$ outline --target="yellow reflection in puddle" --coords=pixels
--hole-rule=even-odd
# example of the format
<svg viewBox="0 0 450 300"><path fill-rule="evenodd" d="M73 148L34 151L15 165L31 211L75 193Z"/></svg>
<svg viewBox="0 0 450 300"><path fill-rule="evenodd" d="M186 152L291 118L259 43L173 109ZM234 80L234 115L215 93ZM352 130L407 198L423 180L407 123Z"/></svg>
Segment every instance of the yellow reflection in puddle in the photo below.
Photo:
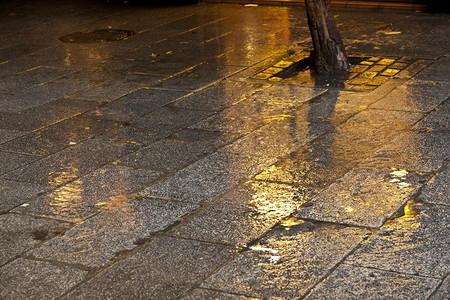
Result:
<svg viewBox="0 0 450 300"><path fill-rule="evenodd" d="M299 225L305 223L305 221L297 218L295 217L289 217L282 220L281 219L280 225L286 227L293 227L291 226Z"/></svg>

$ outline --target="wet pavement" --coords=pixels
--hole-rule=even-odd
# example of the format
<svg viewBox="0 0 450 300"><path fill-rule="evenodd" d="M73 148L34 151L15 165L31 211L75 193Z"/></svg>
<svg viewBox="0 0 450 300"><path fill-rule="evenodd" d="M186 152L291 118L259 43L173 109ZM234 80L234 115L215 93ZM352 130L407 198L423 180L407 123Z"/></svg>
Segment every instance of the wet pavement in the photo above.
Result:
<svg viewBox="0 0 450 300"><path fill-rule="evenodd" d="M335 9L335 16L352 62L350 77L336 79L317 76L306 66L311 44L304 7L253 6L214 4L160 6L65 0L61 1L17 1L0 3L0 299L450 299L450 149L450 15L410 11Z"/></svg>

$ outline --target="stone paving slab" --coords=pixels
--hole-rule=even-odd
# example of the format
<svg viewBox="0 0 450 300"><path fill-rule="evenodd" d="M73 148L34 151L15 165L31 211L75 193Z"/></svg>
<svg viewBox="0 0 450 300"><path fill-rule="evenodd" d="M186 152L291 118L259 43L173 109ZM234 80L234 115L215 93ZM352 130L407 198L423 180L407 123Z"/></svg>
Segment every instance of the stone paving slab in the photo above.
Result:
<svg viewBox="0 0 450 300"><path fill-rule="evenodd" d="M161 173L150 170L136 170L128 167L112 165L104 167L59 188L30 202L25 206L17 207L15 211L32 215L66 220L76 222L87 218L102 210L118 209L122 206L126 207L129 200L133 198L136 192L160 177Z"/></svg>
<svg viewBox="0 0 450 300"><path fill-rule="evenodd" d="M193 203L210 202L216 197L221 195L235 187L242 181L248 179L260 171L264 167L274 162L274 159L269 160L262 158L223 153L214 153L181 170L174 175L149 187L140 193L144 196L153 197L164 199L184 201Z"/></svg>
<svg viewBox="0 0 450 300"><path fill-rule="evenodd" d="M443 57L439 59L430 66L419 73L415 78L418 79L422 80L445 81L450 81L450 73L449 75L448 70L450 67L450 57L446 56Z"/></svg>
<svg viewBox="0 0 450 300"><path fill-rule="evenodd" d="M392 171L376 169L360 168L352 170L326 189L309 203L308 206L300 209L296 216L303 218L374 228L378 228L415 194L420 186L418 177L415 173L408 176L408 172L404 171Z"/></svg>
<svg viewBox="0 0 450 300"><path fill-rule="evenodd" d="M428 182L426 186L421 192L419 196L420 200L426 203L429 203L445 205L450 205L450 167L448 166L442 170L434 177Z"/></svg>
<svg viewBox="0 0 450 300"><path fill-rule="evenodd" d="M334 297L339 295L339 299L412 299L411 297L418 299L427 299L440 282L439 279L400 274L373 269L349 266L344 264L338 267L331 275L308 295L305 299L335 299Z"/></svg>
<svg viewBox="0 0 450 300"><path fill-rule="evenodd" d="M385 224L380 231L376 233L351 255L347 258L345 262L352 265L402 273L407 274L431 277L441 279L448 275L450 271L450 251L448 244L450 232L449 227L449 206L436 206L408 204L405 210L405 216L394 220Z"/></svg>
<svg viewBox="0 0 450 300"><path fill-rule="evenodd" d="M44 184L54 187L60 186L102 166L115 160L120 157L129 153L137 147L129 144L122 145L99 140L88 140L88 141L78 144L46 157L31 164L26 167L9 173L2 177L9 179L35 183Z"/></svg>
<svg viewBox="0 0 450 300"><path fill-rule="evenodd" d="M431 300L435 300L446 299L450 297L450 277L447 277L442 284L432 296L430 299Z"/></svg>
<svg viewBox="0 0 450 300"><path fill-rule="evenodd" d="M123 97L108 104L91 111L88 115L96 118L127 122L131 121L137 117L147 114L187 94L186 92L158 89L139 89L138 91L128 94Z"/></svg>
<svg viewBox="0 0 450 300"><path fill-rule="evenodd" d="M377 151L374 156L367 159L360 164L361 167L390 168L404 169L409 171L430 172L436 171L442 166L444 161L450 156L450 134L446 133L432 132L406 132L398 137L390 144Z"/></svg>
<svg viewBox="0 0 450 300"><path fill-rule="evenodd" d="M125 251L131 250L153 234L164 229L186 214L196 209L198 205L155 201L148 199L119 199L120 203L108 203L111 208L79 224L67 231L61 236L56 237L41 246L30 251L26 254L40 259L55 260L75 264L80 264L91 268L101 267L106 265L119 254Z"/></svg>
<svg viewBox="0 0 450 300"><path fill-rule="evenodd" d="M0 216L0 232L1 236L0 253L0 265L3 265L17 256L25 252L45 240L49 239L62 232L68 229L70 224L49 220L14 214L5 214Z"/></svg>
<svg viewBox="0 0 450 300"><path fill-rule="evenodd" d="M0 213L3 213L17 206L25 203L33 199L39 195L49 190L48 186L30 183L20 182L0 179Z"/></svg>
<svg viewBox="0 0 450 300"><path fill-rule="evenodd" d="M24 132L13 130L0 129L0 144L1 144L25 134L25 132Z"/></svg>
<svg viewBox="0 0 450 300"><path fill-rule="evenodd" d="M140 150L121 159L119 163L136 168L147 168L171 170L180 169L221 147L222 145L227 144L235 139L234 135L230 134L225 134L215 135L212 131L210 135L215 138L201 140L202 135L207 136L200 131L196 131L199 133L194 136L200 140L189 138L187 139L173 138L160 140Z"/></svg>
<svg viewBox="0 0 450 300"><path fill-rule="evenodd" d="M215 291L204 289L197 288L192 291L189 295L183 297L180 299L187 300L194 300L213 299L234 300L258 300L259 298L240 296L242 295L236 295Z"/></svg>
<svg viewBox="0 0 450 300"><path fill-rule="evenodd" d="M234 253L232 249L225 247L196 241L179 239L168 237L160 237L153 241L145 247L126 259L117 263L86 283L80 286L62 299L87 299L123 298L132 299L142 298L147 299L173 299L181 295L205 278L214 270L230 259Z"/></svg>
<svg viewBox="0 0 450 300"><path fill-rule="evenodd" d="M225 80L180 99L173 104L174 106L201 110L221 110L231 106L234 104L239 102L266 87L269 85L241 82L237 82L229 80Z"/></svg>
<svg viewBox="0 0 450 300"><path fill-rule="evenodd" d="M429 114L422 120L414 126L414 129L425 131L450 131L450 119L448 115L450 110L450 100L447 99L443 104L437 107L435 111L433 111Z"/></svg>
<svg viewBox="0 0 450 300"><path fill-rule="evenodd" d="M427 112L431 111L450 96L450 84L446 81L432 81L410 80L396 89L387 96L370 107L373 108L388 110L399 110L410 111Z"/></svg>
<svg viewBox="0 0 450 300"><path fill-rule="evenodd" d="M9 172L29 164L39 159L39 156L21 154L17 153L4 152L0 152L0 175L5 174Z"/></svg>
<svg viewBox="0 0 450 300"><path fill-rule="evenodd" d="M218 201L207 207L186 222L180 227L169 234L191 239L222 243L228 243L234 245L246 245L250 242L256 239L266 232L282 219L288 216L297 210L303 203L312 198L317 192L313 190L272 183L254 182L250 182L227 194Z"/></svg>
<svg viewBox="0 0 450 300"><path fill-rule="evenodd" d="M4 143L0 145L0 150L4 151L41 156L46 156L59 151L72 145L88 139L103 132L119 126L119 123L103 120L96 120L79 116L71 118L20 137L12 141Z"/></svg>
<svg viewBox="0 0 450 300"><path fill-rule="evenodd" d="M367 232L367 230L328 224L316 224L308 222L304 222L299 225L288 228L279 227L264 237L258 244L254 245L247 251L239 255L202 283L201 287L208 288L220 291L265 299L272 298L295 298L303 295L323 278L341 260L355 247L360 243Z"/></svg>
<svg viewBox="0 0 450 300"><path fill-rule="evenodd" d="M72 268L65 266L58 266L47 262L18 259L0 268L0 297L3 299L40 299L44 298L49 299L53 299L61 295L69 290L84 279L87 274L87 271Z"/></svg>

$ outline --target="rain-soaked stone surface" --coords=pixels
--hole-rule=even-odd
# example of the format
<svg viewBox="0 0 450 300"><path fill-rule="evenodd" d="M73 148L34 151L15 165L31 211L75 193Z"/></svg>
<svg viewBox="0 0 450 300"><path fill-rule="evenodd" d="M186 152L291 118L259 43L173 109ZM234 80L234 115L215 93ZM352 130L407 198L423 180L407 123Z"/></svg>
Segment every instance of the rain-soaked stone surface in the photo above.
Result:
<svg viewBox="0 0 450 300"><path fill-rule="evenodd" d="M25 132L24 132L13 130L0 129L0 144L4 143L10 140L12 140L20 136L25 134Z"/></svg>
<svg viewBox="0 0 450 300"><path fill-rule="evenodd" d="M73 180L110 162L136 149L136 145L126 144L118 144L96 139L92 139L82 143L74 145L61 151L30 164L25 167L4 175L7 179L23 181L42 184L46 184L53 187L59 186Z"/></svg>
<svg viewBox="0 0 450 300"><path fill-rule="evenodd" d="M173 104L174 106L179 107L202 110L221 110L241 101L255 93L267 87L269 85L242 82L238 82L227 80L225 80L189 95L180 99Z"/></svg>
<svg viewBox="0 0 450 300"><path fill-rule="evenodd" d="M124 40L130 37L135 34L133 31L117 29L99 29L97 30L90 31L76 32L71 34L65 35L59 38L60 41L66 43L87 43L106 42L110 42L115 41Z"/></svg>
<svg viewBox="0 0 450 300"><path fill-rule="evenodd" d="M370 238L354 253L347 258L345 262L352 265L365 267L414 275L418 275L439 278L444 278L450 271L450 250L448 243L450 236L450 219L449 215L450 209L448 206L440 206L414 205L414 203L409 203L405 208L405 215L385 224L380 231L376 233Z"/></svg>
<svg viewBox="0 0 450 300"><path fill-rule="evenodd" d="M257 93L245 100L205 119L192 126L190 128L209 130L229 132L242 133L249 132L258 128L274 120L282 120L286 118L290 118L289 113L300 107L301 104L325 92L325 89L317 88L306 88L293 85L289 85L276 88L273 87L265 89Z"/></svg>
<svg viewBox="0 0 450 300"><path fill-rule="evenodd" d="M250 182L227 194L218 201L209 206L204 209L173 232L171 234L177 236L199 240L224 243L229 243L235 245L245 245L259 237L281 220L297 210L302 204L311 198L316 192L312 190L285 185L272 183L256 182Z"/></svg>
<svg viewBox="0 0 450 300"><path fill-rule="evenodd" d="M450 297L450 277L447 277L442 284L433 295L430 299L430 300L434 300L449 299Z"/></svg>
<svg viewBox="0 0 450 300"><path fill-rule="evenodd" d="M186 300L196 300L213 299L234 300L259 300L259 298L249 297L244 296L240 295L235 295L206 289L198 288L196 289L195 289L187 295L181 298L181 299Z"/></svg>
<svg viewBox="0 0 450 300"><path fill-rule="evenodd" d="M28 250L34 246L68 229L69 224L45 219L38 219L33 217L13 214L0 215L0 234L1 238L0 251L0 265L4 265L5 263Z"/></svg>
<svg viewBox="0 0 450 300"><path fill-rule="evenodd" d="M429 203L439 204L446 205L450 205L450 168L447 164L447 167L442 170L434 177L429 181L425 187L421 192L419 196L419 199L424 202Z"/></svg>
<svg viewBox="0 0 450 300"><path fill-rule="evenodd" d="M43 185L28 183L6 180L0 179L0 213L5 212L32 199L36 197L49 189L47 186Z"/></svg>
<svg viewBox="0 0 450 300"><path fill-rule="evenodd" d="M192 164L178 172L174 175L151 186L141 192L142 195L152 197L171 200L177 200L196 203L203 202L209 202L236 186L242 181L249 178L259 172L264 167L274 162L274 159L266 159L258 157L251 157L240 155L225 153L214 153Z"/></svg>
<svg viewBox="0 0 450 300"><path fill-rule="evenodd" d="M39 157L35 156L16 153L4 152L0 152L0 175L3 174L7 173L11 171L19 168L25 165L27 165L39 159Z"/></svg>
<svg viewBox="0 0 450 300"><path fill-rule="evenodd" d="M96 120L89 118L79 117L75 117L60 122L42 129L20 137L12 141L0 145L0 150L5 151L43 156L57 152L74 144L75 144L118 126L119 124L114 122L102 120Z"/></svg>
<svg viewBox="0 0 450 300"><path fill-rule="evenodd" d="M186 131L174 135L174 138L161 140L151 144L150 146L146 147L135 153L129 155L120 160L120 163L129 166L139 168L148 168L172 170L182 168L219 148L223 145L227 144L235 139L234 134L226 134L203 131L190 131L190 133ZM192 137L186 136L190 134L193 135ZM183 139L183 134L185 135Z"/></svg>
<svg viewBox="0 0 450 300"><path fill-rule="evenodd" d="M149 299L173 299L181 295L205 278L215 269L233 257L235 251L227 247L189 240L179 239L168 237L159 237L137 252L107 269L91 280L75 289L63 299L94 299L119 298L134 299L138 298Z"/></svg>
<svg viewBox="0 0 450 300"><path fill-rule="evenodd" d="M39 247L34 249L26 254L41 259L56 260L76 264L80 264L90 267L101 267L110 262L117 254L135 248L143 240L150 238L151 234L163 230L184 215L196 209L196 205L191 204L156 201L148 199L122 199L114 203L108 203L109 209L79 224L67 231L61 236L56 237Z"/></svg>
<svg viewBox="0 0 450 300"><path fill-rule="evenodd" d="M377 151L374 156L369 158L362 162L360 166L364 167L385 168L391 168L404 169L410 171L432 172L437 170L442 166L444 161L450 154L450 134L437 132L406 132L398 137L390 144Z"/></svg>
<svg viewBox="0 0 450 300"><path fill-rule="evenodd" d="M286 299L299 297L303 295L316 284L340 261L361 242L367 232L366 229L346 227L338 225L312 223L299 221L299 225L288 227L279 227L271 232L246 251L239 255L202 283L201 287L208 288L220 291L267 299L268 298L281 298Z"/></svg>
<svg viewBox="0 0 450 300"><path fill-rule="evenodd" d="M413 173L408 176L408 172L403 170L397 171L363 168L359 168L352 170L345 175L308 203L307 207L302 207L297 214L297 217L310 219L377 228L383 225L384 221L392 215L417 192L420 186L418 176Z"/></svg>
<svg viewBox="0 0 450 300"><path fill-rule="evenodd" d="M65 293L83 280L88 272L84 270L75 269L65 266L52 264L48 262L28 260L20 258L0 268L0 298L5 299L53 299Z"/></svg>
<svg viewBox="0 0 450 300"><path fill-rule="evenodd" d="M428 112L432 110L450 96L450 83L445 81L433 81L411 80L397 88L381 100L370 107L373 108L388 110L398 110L411 111Z"/></svg>
<svg viewBox="0 0 450 300"><path fill-rule="evenodd" d="M340 266L323 282L314 289L305 299L331 299L338 295L340 299L413 299L427 299L440 282L439 279L408 275L372 269L350 266L345 264Z"/></svg>
<svg viewBox="0 0 450 300"><path fill-rule="evenodd" d="M87 218L95 214L101 210L106 210L117 209L121 207L127 207L130 200L136 196L136 192L160 177L161 173L151 170L135 169L124 166L118 166L110 165L95 171L91 173L38 198L34 201L29 202L26 206L20 206L15 210L16 212L25 213L37 216L43 216L72 221L79 221Z"/></svg>
<svg viewBox="0 0 450 300"><path fill-rule="evenodd" d="M450 100L447 100L441 105L437 107L435 111L433 111L422 120L414 126L414 128L423 131L450 131Z"/></svg>

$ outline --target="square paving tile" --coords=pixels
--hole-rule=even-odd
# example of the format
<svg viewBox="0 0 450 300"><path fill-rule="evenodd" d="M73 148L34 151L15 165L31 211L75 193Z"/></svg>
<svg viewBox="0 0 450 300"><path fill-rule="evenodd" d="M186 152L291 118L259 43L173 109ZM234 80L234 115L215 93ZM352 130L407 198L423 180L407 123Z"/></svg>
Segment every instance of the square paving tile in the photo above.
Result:
<svg viewBox="0 0 450 300"><path fill-rule="evenodd" d="M174 175L147 188L140 193L145 196L191 202L195 203L212 201L216 197L237 186L239 182L247 180L252 176L259 172L263 167L274 162L274 159L263 159L256 157L249 157L224 153L214 153L202 159L180 171Z"/></svg>
<svg viewBox="0 0 450 300"><path fill-rule="evenodd" d="M414 275L433 277L441 279L445 277L450 271L450 249L447 244L450 238L450 219L449 215L450 209L448 206L436 206L407 204L404 216L387 223L380 230L371 237L354 253L346 259L346 263L356 266L359 266Z"/></svg>
<svg viewBox="0 0 450 300"><path fill-rule="evenodd" d="M197 288L187 295L179 299L188 300L196 300L213 299L234 300L259 300L259 299L251 297L247 297L240 295L236 295L215 291L204 289Z"/></svg>
<svg viewBox="0 0 450 300"><path fill-rule="evenodd" d="M69 263L80 264L90 267L100 267L109 263L121 252L135 248L140 241L150 238L151 234L164 229L188 213L196 209L198 205L156 201L148 199L122 199L121 203L108 203L111 208L79 224L67 231L61 236L56 237L41 246L30 251L26 254L42 259L55 260Z"/></svg>
<svg viewBox="0 0 450 300"><path fill-rule="evenodd" d="M18 207L15 211L18 212L67 220L75 222L85 219L93 215L102 210L109 210L128 205L128 201L134 197L136 192L158 178L161 174L158 172L150 170L138 170L122 166L107 166L91 173L36 199L25 206Z"/></svg>
<svg viewBox="0 0 450 300"><path fill-rule="evenodd" d="M3 265L17 256L25 252L34 246L45 240L49 239L69 228L69 224L45 219L40 219L28 216L13 214L2 214L0 217L0 234L1 238L0 251L0 265Z"/></svg>
<svg viewBox="0 0 450 300"><path fill-rule="evenodd" d="M417 124L414 127L414 129L429 131L450 131L450 100L447 100L441 105L437 107L435 111L433 111Z"/></svg>
<svg viewBox="0 0 450 300"><path fill-rule="evenodd" d="M20 182L2 179L0 179L0 213L5 212L15 207L31 200L35 198L40 194L50 189L48 186L30 183Z"/></svg>
<svg viewBox="0 0 450 300"><path fill-rule="evenodd" d="M308 206L300 209L296 217L332 222L375 228L379 227L405 203L413 196L420 186L417 175L412 173L409 177L407 171L394 171L364 168L360 168L352 170L313 199Z"/></svg>
<svg viewBox="0 0 450 300"><path fill-rule="evenodd" d="M28 155L16 153L4 152L0 152L0 175L5 174L13 170L17 169L21 167L29 164L39 159L39 157L38 156Z"/></svg>
<svg viewBox="0 0 450 300"><path fill-rule="evenodd" d="M400 86L390 93L385 97L370 107L373 108L388 110L397 110L412 111L427 112L431 111L450 96L450 83L443 81L432 81L410 80Z"/></svg>
<svg viewBox="0 0 450 300"><path fill-rule="evenodd" d="M427 183L425 187L421 192L418 199L427 203L439 204L446 205L450 205L450 167L448 166L441 171L433 178Z"/></svg>
<svg viewBox="0 0 450 300"><path fill-rule="evenodd" d="M227 80L225 80L199 91L193 93L173 103L174 106L201 110L220 110L229 107L238 102L267 87L269 85L260 84L239 82Z"/></svg>
<svg viewBox="0 0 450 300"><path fill-rule="evenodd" d="M25 132L18 131L12 130L0 129L0 144L4 143L10 140L12 140L20 136L25 134Z"/></svg>
<svg viewBox="0 0 450 300"><path fill-rule="evenodd" d="M310 293L305 299L357 299L427 299L439 283L439 279L393 273L374 269L370 269L350 266L344 264L340 266L323 282Z"/></svg>
<svg viewBox="0 0 450 300"><path fill-rule="evenodd" d="M428 299L432 300L438 300L450 298L450 277L447 277L443 282L442 284L432 296L432 297Z"/></svg>
<svg viewBox="0 0 450 300"><path fill-rule="evenodd" d="M50 185L48 186L57 187L64 184L119 158L135 150L137 146L128 144L124 145L118 144L96 139L92 139L85 142L75 145L30 164L26 167L17 170L4 175L5 178L15 180Z"/></svg>
<svg viewBox="0 0 450 300"><path fill-rule="evenodd" d="M410 171L432 172L438 170L443 164L445 160L450 154L450 134L437 132L406 132L398 137L390 144L377 151L372 157L368 158L359 165L363 167L390 168L404 169Z"/></svg>
<svg viewBox="0 0 450 300"><path fill-rule="evenodd" d="M301 204L312 198L317 192L313 190L272 183L254 182L250 182L227 194L218 201L207 207L200 212L171 234L191 239L223 243L229 243L235 245L245 245L259 237L267 231L283 218L288 216L299 208Z"/></svg>
<svg viewBox="0 0 450 300"><path fill-rule="evenodd" d="M112 266L91 280L80 286L67 295L64 299L94 299L119 298L134 299L138 298L151 299L173 299L183 294L209 275L211 271L219 267L233 256L234 251L226 247L189 240L178 239L169 237L159 237L151 242L143 249Z"/></svg>
<svg viewBox="0 0 450 300"><path fill-rule="evenodd" d="M219 291L266 299L291 299L300 297L327 275L327 273L361 242L367 232L367 230L328 224L315 224L308 222L303 222L287 229L280 227L264 237L258 244L253 246L247 251L236 257L201 284L202 287Z"/></svg>
<svg viewBox="0 0 450 300"><path fill-rule="evenodd" d="M51 154L99 134L106 131L119 127L119 124L111 121L99 120L77 116L78 117L71 118L20 137L14 140L0 145L0 150L4 151L43 156Z"/></svg>
<svg viewBox="0 0 450 300"><path fill-rule="evenodd" d="M0 268L0 298L5 299L54 299L60 296L84 280L88 272L84 270L75 269L65 266L57 266L48 262L28 260L24 259L18 259Z"/></svg>

